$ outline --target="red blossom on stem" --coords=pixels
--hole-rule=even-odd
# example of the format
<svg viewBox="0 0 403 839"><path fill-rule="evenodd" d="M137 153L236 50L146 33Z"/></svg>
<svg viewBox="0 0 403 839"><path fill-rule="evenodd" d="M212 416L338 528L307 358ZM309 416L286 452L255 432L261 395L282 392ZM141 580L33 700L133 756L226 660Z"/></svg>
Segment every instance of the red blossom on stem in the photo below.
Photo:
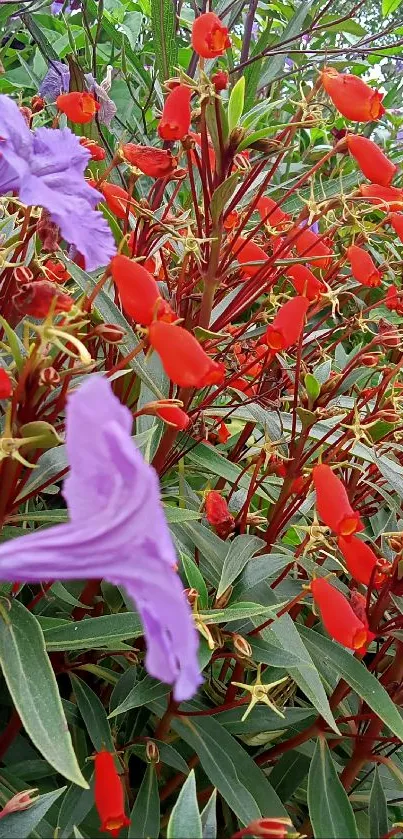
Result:
<svg viewBox="0 0 403 839"><path fill-rule="evenodd" d="M95 756L95 787L94 791L96 807L101 821L100 830L109 833L114 837L118 837L121 829L129 825L130 821L125 814L123 788L121 779L116 769L114 756L109 751L100 751Z"/></svg>

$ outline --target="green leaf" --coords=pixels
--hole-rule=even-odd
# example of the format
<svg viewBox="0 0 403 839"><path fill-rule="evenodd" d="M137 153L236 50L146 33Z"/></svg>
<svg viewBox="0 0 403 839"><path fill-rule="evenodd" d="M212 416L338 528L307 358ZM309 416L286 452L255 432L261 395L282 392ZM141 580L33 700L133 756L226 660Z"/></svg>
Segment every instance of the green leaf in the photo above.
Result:
<svg viewBox="0 0 403 839"><path fill-rule="evenodd" d="M266 664L270 666L282 668L288 671L289 668L299 666L305 663L298 655L288 650L283 650L261 638L255 636L247 638L252 648L253 658L254 661Z"/></svg>
<svg viewBox="0 0 403 839"><path fill-rule="evenodd" d="M126 14L120 28L128 38L131 48L135 51L142 25L143 16L141 12L135 11Z"/></svg>
<svg viewBox="0 0 403 839"><path fill-rule="evenodd" d="M96 751L100 751L105 748L112 753L114 750L114 745L104 707L98 696L93 692L89 686L75 675L71 674L70 676L78 707L86 727L89 736Z"/></svg>
<svg viewBox="0 0 403 839"><path fill-rule="evenodd" d="M13 600L7 613L7 623L3 616L0 623L0 661L4 676L16 709L31 740L46 760L65 777L81 786L86 787L87 783L82 775L77 762L63 709L55 676L45 649L44 637L38 621L20 602Z"/></svg>
<svg viewBox="0 0 403 839"><path fill-rule="evenodd" d="M319 737L311 763L308 779L308 808L315 839L346 839L358 839L358 833L354 815L348 796L339 779L328 747L325 738Z"/></svg>
<svg viewBox="0 0 403 839"><path fill-rule="evenodd" d="M175 21L174 6L172 0L151 0L151 21L154 43L154 52L161 83L171 76L173 68L177 66L178 62L178 53L175 35Z"/></svg>
<svg viewBox="0 0 403 839"><path fill-rule="evenodd" d="M128 612L86 619L76 622L68 622L43 630L47 649L51 651L59 651L83 649L97 649L113 645L121 640L129 638L136 638L143 634L143 629L138 615L133 612Z"/></svg>
<svg viewBox="0 0 403 839"><path fill-rule="evenodd" d="M247 534L239 535L230 543L227 554L225 558L221 573L221 576L217 592L217 598L219 598L241 573L248 562L257 551L264 546L264 542L260 538Z"/></svg>
<svg viewBox="0 0 403 839"><path fill-rule="evenodd" d="M171 813L167 829L167 839L188 839L189 836L193 839L202 839L202 824L197 801L194 769L192 770L182 787L176 802Z"/></svg>
<svg viewBox="0 0 403 839"><path fill-rule="evenodd" d="M234 172L221 183L214 192L211 199L210 210L213 225L217 224L222 213L227 203L228 203L232 196L240 176L240 172Z"/></svg>
<svg viewBox="0 0 403 839"><path fill-rule="evenodd" d="M312 402L315 402L318 397L319 397L321 389L320 383L317 380L314 375L308 373L305 375L304 382L305 386L308 396Z"/></svg>
<svg viewBox="0 0 403 839"><path fill-rule="evenodd" d="M15 361L18 372L20 372L24 363L23 356L26 355L26 350L18 337L6 320L0 315L0 323L4 330L14 361Z"/></svg>
<svg viewBox="0 0 403 839"><path fill-rule="evenodd" d="M168 523L172 524L190 521L200 520L201 514L197 511L164 505L164 512Z"/></svg>
<svg viewBox="0 0 403 839"><path fill-rule="evenodd" d="M371 789L369 804L369 811L370 833L371 839L380 839L387 834L389 830L388 820L387 799L381 781L378 768L376 765Z"/></svg>
<svg viewBox="0 0 403 839"><path fill-rule="evenodd" d="M152 763L148 764L130 816L131 822L128 831L128 835L129 839L158 839L160 832L160 803L155 765Z"/></svg>
<svg viewBox="0 0 403 839"><path fill-rule="evenodd" d="M313 4L314 0L304 0L297 8L295 13L282 33L280 37L280 50L282 49L281 44L290 40L295 40L299 35L302 29L307 15L310 9ZM259 87L263 88L271 83L281 72L284 66L284 54L280 52L280 55L271 55L267 62L267 68L261 76L259 80ZM275 50L275 44L270 48Z"/></svg>
<svg viewBox="0 0 403 839"><path fill-rule="evenodd" d="M215 788L201 814L202 830L202 835L203 839L216 839L217 835L217 825L216 806L217 792Z"/></svg>
<svg viewBox="0 0 403 839"><path fill-rule="evenodd" d="M382 0L382 15L385 17L393 13L401 6L402 0Z"/></svg>
<svg viewBox="0 0 403 839"><path fill-rule="evenodd" d="M228 125L230 134L236 126L237 127L243 112L245 93L245 77L242 75L235 84L231 92L228 104Z"/></svg>
<svg viewBox="0 0 403 839"><path fill-rule="evenodd" d="M343 678L350 686L384 722L399 739L403 740L403 721L399 711L384 688L373 674L369 672L363 664L339 644L321 635L315 631L299 625L298 629L308 650L311 654L319 671L324 667L330 669L337 678Z"/></svg>
<svg viewBox="0 0 403 839"><path fill-rule="evenodd" d="M247 603L239 602L222 609L201 610L199 614L202 620L208 624L215 624L228 623L232 621L248 618L260 617L264 618L275 617L275 610L282 604L278 604L274 607L268 607L264 605L253 603Z"/></svg>
<svg viewBox="0 0 403 839"><path fill-rule="evenodd" d="M74 784L70 786L63 798L59 811L57 823L57 832L54 834L60 839L71 839L71 835L74 825L80 825L94 805L94 794L92 781L94 769L93 761L88 761L83 767L83 774L90 785L88 789L83 789L78 787Z"/></svg>
<svg viewBox="0 0 403 839"><path fill-rule="evenodd" d="M199 599L198 604L199 608L206 609L208 606L208 594L207 587L202 574L193 559L192 559L185 554L181 552L181 560L183 568L189 587L196 589L199 594Z"/></svg>
<svg viewBox="0 0 403 839"><path fill-rule="evenodd" d="M21 19L35 42L38 46L43 56L47 61L50 59L54 61L60 60L59 55L57 54L44 33L43 28L38 26L31 14L25 13L20 15Z"/></svg>
<svg viewBox="0 0 403 839"><path fill-rule="evenodd" d="M110 713L108 719L126 711L135 708L140 707L151 701L167 695L170 689L168 686L158 681L147 675L143 680L137 683L128 694L123 702Z"/></svg>
<svg viewBox="0 0 403 839"><path fill-rule="evenodd" d="M41 795L35 803L28 810L13 813L0 819L0 839L26 839L34 835L34 831L37 826L43 819L50 808L65 791L66 787L61 788Z"/></svg>

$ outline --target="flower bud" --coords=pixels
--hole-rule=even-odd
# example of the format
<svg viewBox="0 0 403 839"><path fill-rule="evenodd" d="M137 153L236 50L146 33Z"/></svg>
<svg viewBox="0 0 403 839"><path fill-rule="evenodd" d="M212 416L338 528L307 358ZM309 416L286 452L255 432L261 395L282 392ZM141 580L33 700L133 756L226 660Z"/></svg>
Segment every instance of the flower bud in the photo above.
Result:
<svg viewBox="0 0 403 839"><path fill-rule="evenodd" d="M95 334L102 339L105 343L114 344L119 344L122 340L126 334L125 330L121 327L117 325L108 323L102 323L94 327L93 332Z"/></svg>
<svg viewBox="0 0 403 839"><path fill-rule="evenodd" d="M242 636L236 633L233 637L233 643L234 649L240 658L244 658L248 659L252 658L252 648L248 641Z"/></svg>
<svg viewBox="0 0 403 839"><path fill-rule="evenodd" d="M31 104L32 113L37 113L43 110L45 106L45 100L40 96L36 95L32 97Z"/></svg>
<svg viewBox="0 0 403 839"><path fill-rule="evenodd" d="M14 295L12 299L15 307L22 315L29 315L39 319L46 317L53 303L55 313L70 311L74 303L73 299L68 295L56 289L53 283L46 280L40 280L30 283L22 284L18 293Z"/></svg>
<svg viewBox="0 0 403 839"><path fill-rule="evenodd" d="M148 739L146 746L146 757L147 761L154 764L158 763L160 759L160 755L158 747L154 741Z"/></svg>
<svg viewBox="0 0 403 839"><path fill-rule="evenodd" d="M401 338L398 329L387 321L380 318L378 325L379 329L379 343L383 346L389 348L394 348L399 346L401 342Z"/></svg>
<svg viewBox="0 0 403 839"><path fill-rule="evenodd" d="M281 817L276 818L264 817L255 820L245 827L242 828L232 836L232 839L243 839L243 837L251 835L257 837L268 839L286 839L290 831L295 838L300 835L295 833L290 819Z"/></svg>
<svg viewBox="0 0 403 839"><path fill-rule="evenodd" d="M221 70L215 73L211 78L212 83L214 84L215 90L217 93L227 88L228 87L229 77L227 71Z"/></svg>
<svg viewBox="0 0 403 839"><path fill-rule="evenodd" d="M218 535L224 538L234 529L235 523L234 518L228 508L227 502L218 491L212 490L206 494L205 503L205 509L206 517L210 525L214 527Z"/></svg>
<svg viewBox="0 0 403 839"><path fill-rule="evenodd" d="M400 414L393 410L379 410L376 415L376 419L381 419L387 422L394 424L399 422L401 418Z"/></svg>
<svg viewBox="0 0 403 839"><path fill-rule="evenodd" d="M389 541L390 548L395 552L399 552L403 550L403 537L402 535L399 539L398 535L393 537L390 537L388 541Z"/></svg>
<svg viewBox="0 0 403 839"><path fill-rule="evenodd" d="M381 353L367 353L360 356L360 361L364 366L371 367L376 367L381 357Z"/></svg>
<svg viewBox="0 0 403 839"><path fill-rule="evenodd" d="M227 605L230 599L233 590L233 586L229 586L223 593L220 597L215 600L214 608L219 609L224 609Z"/></svg>
<svg viewBox="0 0 403 839"><path fill-rule="evenodd" d="M31 805L37 801L38 797L36 794L38 791L36 787L28 790L20 791L11 797L0 812L0 819L10 814L28 809Z"/></svg>
<svg viewBox="0 0 403 839"><path fill-rule="evenodd" d="M199 596L199 592L195 588L191 587L191 588L184 589L184 593L188 601L190 606L193 607L197 602L197 600Z"/></svg>

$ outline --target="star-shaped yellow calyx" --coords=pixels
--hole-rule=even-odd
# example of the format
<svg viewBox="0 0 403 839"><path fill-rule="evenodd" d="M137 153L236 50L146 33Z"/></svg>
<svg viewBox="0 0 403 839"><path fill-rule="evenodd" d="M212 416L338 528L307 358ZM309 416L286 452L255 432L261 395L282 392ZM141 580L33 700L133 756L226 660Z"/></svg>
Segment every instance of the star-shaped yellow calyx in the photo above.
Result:
<svg viewBox="0 0 403 839"><path fill-rule="evenodd" d="M267 705L277 714L284 719L284 713L278 709L274 702L269 697L270 691L275 687L287 681L288 681L288 676L270 683L263 684L261 680L261 664L259 664L257 670L257 675L255 683L252 685L235 682L231 683L250 692L251 698L247 709L241 720L244 721L257 703L261 702Z"/></svg>

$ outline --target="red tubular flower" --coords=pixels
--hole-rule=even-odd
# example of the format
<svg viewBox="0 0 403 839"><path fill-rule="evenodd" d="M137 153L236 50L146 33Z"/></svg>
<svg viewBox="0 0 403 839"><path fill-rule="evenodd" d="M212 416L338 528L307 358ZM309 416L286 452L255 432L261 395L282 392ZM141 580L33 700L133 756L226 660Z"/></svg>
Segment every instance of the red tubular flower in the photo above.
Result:
<svg viewBox="0 0 403 839"><path fill-rule="evenodd" d="M83 124L91 122L97 112L100 108L100 104L95 99L92 93L76 91L59 95L56 100L56 105L59 111L65 114L71 122Z"/></svg>
<svg viewBox="0 0 403 839"><path fill-rule="evenodd" d="M130 205L131 199L129 193L120 186L106 182L102 182L98 188L102 193L108 207L117 218L124 220L130 212ZM91 185L95 186L95 182L90 181Z"/></svg>
<svg viewBox="0 0 403 839"><path fill-rule="evenodd" d="M122 152L126 161L137 168L146 175L150 177L157 178L165 177L171 174L175 169L177 165L177 158L172 155L171 151L130 143L128 143L122 146Z"/></svg>
<svg viewBox="0 0 403 839"><path fill-rule="evenodd" d="M12 300L16 308L22 315L29 315L38 318L44 318L48 314L51 304L55 301L54 313L59 313L64 311L68 311L72 308L74 301L69 295L58 290L53 283L46 280L40 280L29 283L22 284L18 293L13 296Z"/></svg>
<svg viewBox="0 0 403 839"><path fill-rule="evenodd" d="M106 153L104 149L94 141L90 139L85 137L80 137L80 145L87 149L90 153L92 160L96 161L100 161L105 159Z"/></svg>
<svg viewBox="0 0 403 839"><path fill-rule="evenodd" d="M228 73L224 70L220 70L215 73L211 78L211 80L214 85L216 92L220 92L228 87L229 77Z"/></svg>
<svg viewBox="0 0 403 839"><path fill-rule="evenodd" d="M239 214L235 209L226 215L223 225L225 230L231 230L239 224L240 218Z"/></svg>
<svg viewBox="0 0 403 839"><path fill-rule="evenodd" d="M256 208L260 215L262 220L265 220L271 228L277 228L281 229L285 227L291 219L290 215L281 210L281 209L275 201L266 196L262 196L257 203Z"/></svg>
<svg viewBox="0 0 403 839"><path fill-rule="evenodd" d="M245 827L241 829L232 836L231 839L242 839L242 837L250 835L267 839L286 839L290 830L293 836L299 836L294 831L292 823L290 819L281 817L275 818L268 818L264 817L255 820Z"/></svg>
<svg viewBox="0 0 403 839"><path fill-rule="evenodd" d="M185 329L179 326L161 321L153 321L149 328L149 336L150 344L159 354L166 373L173 382L182 387L192 387L201 388L209 385L221 383L224 379L225 371L224 364L216 362L207 355L194 336Z"/></svg>
<svg viewBox="0 0 403 839"><path fill-rule="evenodd" d="M180 430L184 430L188 425L190 421L190 417L179 407L177 405L157 404L155 408L155 412L158 417L168 424Z"/></svg>
<svg viewBox="0 0 403 839"><path fill-rule="evenodd" d="M403 315L403 292L393 285L387 289L386 296L384 302L385 306L391 311L395 311L399 314Z"/></svg>
<svg viewBox="0 0 403 839"><path fill-rule="evenodd" d="M129 825L130 821L125 814L123 785L120 777L116 769L113 755L107 751L100 751L95 756L95 786L94 793L96 806L101 822L100 831L108 832L114 837L118 837L120 830L124 827Z"/></svg>
<svg viewBox="0 0 403 839"><path fill-rule="evenodd" d="M192 29L192 35L191 39L193 48L198 55L204 58L214 58L223 54L231 45L231 41L228 35L228 30L222 23L216 14L212 12L201 14L201 15L195 19Z"/></svg>
<svg viewBox="0 0 403 839"><path fill-rule="evenodd" d="M155 318L162 319L175 320L175 315L167 302L162 299L156 282L148 271L141 265L122 255L116 255L111 262L111 269L112 277L118 289L124 311L138 323L148 327Z"/></svg>
<svg viewBox="0 0 403 839"><path fill-rule="evenodd" d="M369 253L359 246L351 245L347 250L347 254L351 267L353 277L362 285L370 287L378 287L381 283L381 275Z"/></svg>
<svg viewBox="0 0 403 839"><path fill-rule="evenodd" d="M291 280L292 284L299 295L306 297L310 302L318 299L322 293L326 292L326 287L322 281L316 278L312 271L305 266L296 264L287 267L285 274Z"/></svg>
<svg viewBox="0 0 403 839"><path fill-rule="evenodd" d="M365 652L367 646L375 636L368 628L367 624L356 615L347 599L324 578L319 578L312 581L310 586L314 600L320 611L322 622L329 635L335 640L347 648L361 652Z"/></svg>
<svg viewBox="0 0 403 839"><path fill-rule="evenodd" d="M44 263L43 268L46 277L50 282L54 282L58 284L63 284L72 277L62 262L58 260L49 260Z"/></svg>
<svg viewBox="0 0 403 839"><path fill-rule="evenodd" d="M252 241L248 241L244 236L238 236L232 241L231 248L235 254L236 258L243 268L243 272L246 277L254 277L262 267L262 265L250 265L246 263L255 262L268 262L268 257L264 250ZM237 248L241 248L239 252Z"/></svg>
<svg viewBox="0 0 403 839"><path fill-rule="evenodd" d="M221 422L218 429L218 441L223 444L227 442L227 441L231 435L231 433L223 420Z"/></svg>
<svg viewBox="0 0 403 839"><path fill-rule="evenodd" d="M355 159L362 172L372 183L384 186L389 186L398 168L373 141L361 135L355 134L348 134L346 138L348 148L350 153Z"/></svg>
<svg viewBox="0 0 403 839"><path fill-rule="evenodd" d="M393 212L389 214L388 219L393 229L397 235L401 242L403 242L403 214Z"/></svg>
<svg viewBox="0 0 403 839"><path fill-rule="evenodd" d="M340 74L335 68L325 67L321 74L322 84L336 108L343 116L352 121L367 122L379 119L386 112L382 104L383 94L369 86L358 77L348 74Z"/></svg>
<svg viewBox="0 0 403 839"><path fill-rule="evenodd" d="M226 501L217 490L212 490L206 494L205 501L205 511L207 520L211 526L215 528L217 534L223 537L227 536L234 528L234 518L230 512Z"/></svg>
<svg viewBox="0 0 403 839"><path fill-rule="evenodd" d="M403 210L403 190L390 186L386 187L375 184L361 184L359 188L362 196L370 203L375 205L379 205L381 209L388 210Z"/></svg>
<svg viewBox="0 0 403 839"><path fill-rule="evenodd" d="M391 564L384 560L379 560L369 545L354 536L347 539L339 536L338 545L340 550L345 560L348 571L356 581L368 586L374 569L377 569L373 578L373 583L375 588L380 588L384 582Z"/></svg>
<svg viewBox="0 0 403 839"><path fill-rule="evenodd" d="M291 347L299 338L302 332L305 318L309 305L309 301L306 297L298 296L284 303L278 311L273 322L268 328L265 334L265 340L270 349L276 353Z"/></svg>
<svg viewBox="0 0 403 839"><path fill-rule="evenodd" d="M340 536L347 538L364 529L359 514L351 507L346 490L341 480L337 477L329 466L324 464L319 464L314 467L312 475L316 494L316 508L319 515L326 525Z"/></svg>
<svg viewBox="0 0 403 839"><path fill-rule="evenodd" d="M190 128L191 116L190 101L192 93L191 88L182 84L178 84L168 95L165 101L162 116L158 125L158 132L160 137L165 140L180 140L188 134Z"/></svg>
<svg viewBox="0 0 403 839"><path fill-rule="evenodd" d="M12 394L12 385L11 380L6 370L2 367L0 367L0 399L5 399L9 398Z"/></svg>
<svg viewBox="0 0 403 839"><path fill-rule="evenodd" d="M330 248L323 242L318 235L308 228L303 228L295 240L296 249L299 255L304 257L309 263L311 260L314 266L326 268L330 265L333 254Z"/></svg>

